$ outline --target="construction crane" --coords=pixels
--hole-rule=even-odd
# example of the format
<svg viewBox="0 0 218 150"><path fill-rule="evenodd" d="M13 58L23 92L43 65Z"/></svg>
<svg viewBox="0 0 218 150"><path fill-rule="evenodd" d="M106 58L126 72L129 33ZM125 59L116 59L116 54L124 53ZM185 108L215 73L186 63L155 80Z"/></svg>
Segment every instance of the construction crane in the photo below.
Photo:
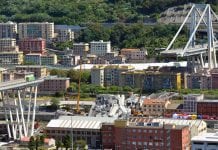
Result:
<svg viewBox="0 0 218 150"><path fill-rule="evenodd" d="M82 113L80 111L80 89L81 83L82 69L82 61L81 63L82 59L80 62L79 76L78 87L77 103L76 108L76 113L78 114Z"/></svg>

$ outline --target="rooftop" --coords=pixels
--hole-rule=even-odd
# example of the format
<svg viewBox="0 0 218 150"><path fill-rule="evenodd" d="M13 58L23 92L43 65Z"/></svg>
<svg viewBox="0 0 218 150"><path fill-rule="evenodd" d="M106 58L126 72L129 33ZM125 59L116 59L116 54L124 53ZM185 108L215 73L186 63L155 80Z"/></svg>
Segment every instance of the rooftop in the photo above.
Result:
<svg viewBox="0 0 218 150"><path fill-rule="evenodd" d="M203 142L214 142L218 143L218 133L205 133L199 136L195 136L191 139L192 143L193 141L195 142L199 141L198 142L202 141Z"/></svg>
<svg viewBox="0 0 218 150"><path fill-rule="evenodd" d="M47 128L74 128L81 129L79 128L88 129L100 129L103 122L106 123L113 123L115 119L116 118L102 117L94 117L76 116L61 116L57 119L53 119L47 124Z"/></svg>

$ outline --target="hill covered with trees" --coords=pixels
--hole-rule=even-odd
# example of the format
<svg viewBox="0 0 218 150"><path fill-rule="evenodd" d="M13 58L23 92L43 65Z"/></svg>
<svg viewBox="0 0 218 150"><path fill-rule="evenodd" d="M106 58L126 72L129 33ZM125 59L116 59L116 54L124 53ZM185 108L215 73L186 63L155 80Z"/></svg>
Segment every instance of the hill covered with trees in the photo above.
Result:
<svg viewBox="0 0 218 150"><path fill-rule="evenodd" d="M54 22L57 24L71 24L75 25L82 24L109 22L142 22L148 17L157 17L159 13L165 10L170 7L192 2L195 3L209 3L213 4L214 9L218 11L218 0L6 0L0 2L0 21L9 21L9 20L17 22L38 21L49 21Z"/></svg>

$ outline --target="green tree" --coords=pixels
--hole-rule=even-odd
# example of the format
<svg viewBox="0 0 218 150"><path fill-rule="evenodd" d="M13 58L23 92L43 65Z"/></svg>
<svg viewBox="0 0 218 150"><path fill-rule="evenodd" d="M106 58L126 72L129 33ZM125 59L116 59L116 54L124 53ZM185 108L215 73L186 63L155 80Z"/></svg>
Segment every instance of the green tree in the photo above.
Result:
<svg viewBox="0 0 218 150"><path fill-rule="evenodd" d="M34 150L36 146L36 144L35 140L33 136L32 137L31 135L30 140L28 144L28 148L31 150Z"/></svg>
<svg viewBox="0 0 218 150"><path fill-rule="evenodd" d="M69 149L67 148L70 148L72 144L72 140L70 136L69 135L65 135L67 136L64 136L63 141L63 145L66 149L67 150Z"/></svg>
<svg viewBox="0 0 218 150"><path fill-rule="evenodd" d="M51 101L51 107L56 110L59 108L60 100L57 98L52 98Z"/></svg>
<svg viewBox="0 0 218 150"><path fill-rule="evenodd" d="M62 148L63 143L59 140L56 140L55 144L56 148L56 150L58 150L61 146Z"/></svg>

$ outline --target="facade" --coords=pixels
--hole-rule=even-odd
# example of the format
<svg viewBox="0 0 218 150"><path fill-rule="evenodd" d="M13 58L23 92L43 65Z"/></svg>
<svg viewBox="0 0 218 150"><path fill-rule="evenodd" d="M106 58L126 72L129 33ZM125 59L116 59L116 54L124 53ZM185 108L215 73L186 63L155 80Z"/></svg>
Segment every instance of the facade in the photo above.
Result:
<svg viewBox="0 0 218 150"><path fill-rule="evenodd" d="M83 57L87 57L86 56L89 50L89 44L87 43L73 43L73 53L74 55L78 55Z"/></svg>
<svg viewBox="0 0 218 150"><path fill-rule="evenodd" d="M103 124L102 127L102 142L103 148L108 149L114 149L119 150L126 149L124 150L142 149L146 149L153 150L151 149L160 150L167 150L169 149L174 150L178 149L181 150L185 150L190 149L190 131L188 126L184 125L163 124L163 125L158 122L154 123L143 123L145 122L132 123L125 120L116 120L114 124L115 125L107 124Z"/></svg>
<svg viewBox="0 0 218 150"><path fill-rule="evenodd" d="M139 49L131 49L123 48L125 49L121 49L120 53L122 53L120 54L126 56L126 57L128 61L137 60L145 60L145 58L147 54L147 52Z"/></svg>
<svg viewBox="0 0 218 150"><path fill-rule="evenodd" d="M55 33L57 33L57 37L56 38L58 42L60 42L73 41L74 39L74 32L70 29L66 29L62 28L64 29L55 29Z"/></svg>
<svg viewBox="0 0 218 150"><path fill-rule="evenodd" d="M120 85L121 73L124 72L132 70L134 70L134 67L130 65L128 66L111 65L110 65L109 65L105 67L104 70L104 86L111 86L113 85L118 86Z"/></svg>
<svg viewBox="0 0 218 150"><path fill-rule="evenodd" d="M124 64L126 61L126 57L123 55L117 55L119 56L115 56L114 59L113 59L109 61L111 65L112 64Z"/></svg>
<svg viewBox="0 0 218 150"><path fill-rule="evenodd" d="M142 108L144 116L163 116L165 111L165 110L169 104L171 102L159 99L145 99L143 103L143 107Z"/></svg>
<svg viewBox="0 0 218 150"><path fill-rule="evenodd" d="M12 38L16 39L17 29L17 24L12 22L8 22L4 23L0 23L0 38Z"/></svg>
<svg viewBox="0 0 218 150"><path fill-rule="evenodd" d="M34 73L32 72L28 72L23 71L19 72L14 72L14 77L15 81L17 79L24 79L28 76L30 75L34 75Z"/></svg>
<svg viewBox="0 0 218 150"><path fill-rule="evenodd" d="M9 81L14 80L14 72L10 71L6 71L2 73L2 82L6 82Z"/></svg>
<svg viewBox="0 0 218 150"><path fill-rule="evenodd" d="M0 39L0 52L12 52L19 51L18 45L17 47L16 44L16 39L8 38L2 38L4 39Z"/></svg>
<svg viewBox="0 0 218 150"><path fill-rule="evenodd" d="M73 54L69 55L64 55L61 60L61 64L65 66L74 66L79 64L80 56L76 55L71 55Z"/></svg>
<svg viewBox="0 0 218 150"><path fill-rule="evenodd" d="M217 118L218 114L218 100L198 100L197 103L197 114L200 115L206 115Z"/></svg>
<svg viewBox="0 0 218 150"><path fill-rule="evenodd" d="M191 150L217 150L218 148L218 133L205 133L205 134L198 136L193 137L191 140L192 147Z"/></svg>
<svg viewBox="0 0 218 150"><path fill-rule="evenodd" d="M143 86L143 89L146 91L155 91L163 89L181 89L181 73L168 72L150 71L145 71Z"/></svg>
<svg viewBox="0 0 218 150"><path fill-rule="evenodd" d="M34 74L35 78L39 78L44 77L48 74L47 73L46 67L42 66L32 65L24 65L22 66L16 66L16 71L23 71L30 72L34 72Z"/></svg>
<svg viewBox="0 0 218 150"><path fill-rule="evenodd" d="M109 62L105 59L103 58L105 57L97 57L95 58L90 60L90 63L93 64L109 64Z"/></svg>
<svg viewBox="0 0 218 150"><path fill-rule="evenodd" d="M53 65L57 64L57 55L55 54L52 54L48 55L42 55L41 58L41 65Z"/></svg>
<svg viewBox="0 0 218 150"><path fill-rule="evenodd" d="M93 54L99 56L103 56L107 53L111 52L111 45L110 41L106 42L105 42L102 40L98 41L94 41L90 42L90 54Z"/></svg>
<svg viewBox="0 0 218 150"><path fill-rule="evenodd" d="M52 41L52 40L54 37L54 23L42 22L31 22L27 23L20 23L18 24L18 28L19 40L24 39L30 39L28 38L32 39L41 38L45 39L47 43L53 42Z"/></svg>
<svg viewBox="0 0 218 150"><path fill-rule="evenodd" d="M142 85L143 85L144 71L138 71L135 70L131 71L123 72L121 73L120 86L127 86L137 88L143 88Z"/></svg>
<svg viewBox="0 0 218 150"><path fill-rule="evenodd" d="M216 68L215 68L211 70L211 88L214 89L218 89L218 69Z"/></svg>
<svg viewBox="0 0 218 150"><path fill-rule="evenodd" d="M108 61L110 61L114 59L114 58L118 56L118 53L116 52L108 52L110 53L106 53L103 58Z"/></svg>
<svg viewBox="0 0 218 150"><path fill-rule="evenodd" d="M197 101L202 100L204 99L204 95L202 94L190 94L183 96L183 100L184 102L183 106L183 110L185 113L196 114L197 110Z"/></svg>
<svg viewBox="0 0 218 150"><path fill-rule="evenodd" d="M103 88L104 84L104 66L97 65L95 66L91 69L91 83L95 85L102 86Z"/></svg>
<svg viewBox="0 0 218 150"><path fill-rule="evenodd" d="M198 73L194 73L192 74L188 74L186 78L187 78L187 88L194 89L211 89L211 75L209 74Z"/></svg>
<svg viewBox="0 0 218 150"><path fill-rule="evenodd" d="M28 38L29 39L25 38L27 39L20 39L18 44L19 46L20 51L22 51L25 53L23 54L34 53L38 53L42 54L45 53L46 46L46 42L45 39L39 38L34 39Z"/></svg>
<svg viewBox="0 0 218 150"><path fill-rule="evenodd" d="M47 125L45 129L45 132L48 137L51 137L57 140L62 140L64 136L68 135L72 135L74 141L81 140L85 140L91 149L92 148L98 148L98 150L101 146L101 124L104 122L108 123L112 123L114 120L113 118L105 117L87 117L81 116L83 117L77 116L62 116L57 119L52 119Z"/></svg>
<svg viewBox="0 0 218 150"><path fill-rule="evenodd" d="M42 94L53 94L57 92L65 92L70 85L70 79L68 78L50 77L52 78L46 78L43 83L39 84L39 92Z"/></svg>
<svg viewBox="0 0 218 150"><path fill-rule="evenodd" d="M41 65L41 54L39 53L29 53L31 54L26 54L25 57L25 61L24 59L25 64L37 65Z"/></svg>
<svg viewBox="0 0 218 150"><path fill-rule="evenodd" d="M15 65L22 64L23 62L23 52L11 51L13 52L1 52L0 55L0 64L3 65Z"/></svg>

